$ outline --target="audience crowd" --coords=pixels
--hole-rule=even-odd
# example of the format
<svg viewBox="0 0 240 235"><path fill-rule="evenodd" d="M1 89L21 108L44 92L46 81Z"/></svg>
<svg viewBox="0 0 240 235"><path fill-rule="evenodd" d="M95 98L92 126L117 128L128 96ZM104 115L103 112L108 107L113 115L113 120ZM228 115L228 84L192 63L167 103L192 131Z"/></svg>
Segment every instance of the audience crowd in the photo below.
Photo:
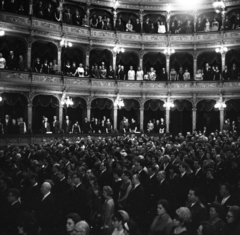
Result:
<svg viewBox="0 0 240 235"><path fill-rule="evenodd" d="M167 25L165 20L159 18L153 23L148 16L147 16L141 24L140 19L132 16L128 20L124 21L120 15L116 21L116 26L114 27L111 16L105 14L103 15L94 13L88 17L86 13L80 13L80 10L69 6L65 6L63 12L63 21L64 23L78 26L89 27L108 30L114 30L130 32L159 33L167 33ZM196 27L197 32L219 31L221 29L227 30L238 29L240 28L240 13L233 13L231 17L227 16L225 18L224 25L222 25L222 20L216 17L210 18L205 15L197 18ZM33 6L33 15L35 17L52 21L61 21L60 15L58 9L58 4L40 0ZM169 33L175 34L194 33L194 24L193 19L191 19L187 16L184 18L175 16L170 19L169 28ZM10 1L3 0L0 5L0 9L8 12L20 14L29 14L29 6L24 0L8 0Z"/></svg>
<svg viewBox="0 0 240 235"><path fill-rule="evenodd" d="M19 234L40 234L44 235L65 234L88 234L90 225L90 234L145 234L224 235L240 235L240 181L239 156L240 138L238 129L231 129L227 121L222 132L208 133L195 131L184 136L180 133L176 136L167 133L162 133L156 136L148 136L144 134L123 134L123 136L79 137L74 143L67 139L48 141L41 145L16 146L12 145L0 147L0 234L14 235Z"/></svg>

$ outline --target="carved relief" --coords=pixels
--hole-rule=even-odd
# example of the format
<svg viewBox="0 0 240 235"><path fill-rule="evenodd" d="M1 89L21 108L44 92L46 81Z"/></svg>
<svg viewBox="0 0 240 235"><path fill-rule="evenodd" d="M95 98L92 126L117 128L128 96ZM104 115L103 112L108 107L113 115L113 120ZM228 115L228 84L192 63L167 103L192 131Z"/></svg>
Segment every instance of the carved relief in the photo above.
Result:
<svg viewBox="0 0 240 235"><path fill-rule="evenodd" d="M120 87L131 88L140 88L141 86L141 84L140 83L136 83L124 82L120 82L119 85Z"/></svg>
<svg viewBox="0 0 240 235"><path fill-rule="evenodd" d="M2 73L2 77L6 79L17 79L25 81L30 81L29 75L28 74L14 73Z"/></svg>
<svg viewBox="0 0 240 235"><path fill-rule="evenodd" d="M9 22L24 24L29 25L28 19L23 17L10 16L6 16L6 21L11 21Z"/></svg>
<svg viewBox="0 0 240 235"><path fill-rule="evenodd" d="M226 82L228 83L223 83L223 87L240 87L240 82Z"/></svg>
<svg viewBox="0 0 240 235"><path fill-rule="evenodd" d="M52 83L61 84L61 78L57 77L43 76L37 75L33 75L33 82L45 82Z"/></svg>
<svg viewBox="0 0 240 235"><path fill-rule="evenodd" d="M218 83L198 83L197 82L196 87L201 88L217 88L218 87Z"/></svg>
<svg viewBox="0 0 240 235"><path fill-rule="evenodd" d="M171 86L173 88L185 88L183 89L187 88L191 88L192 84L190 83L185 82L183 83L172 83Z"/></svg>
<svg viewBox="0 0 240 235"><path fill-rule="evenodd" d="M92 86L96 86L107 87L114 87L115 85L115 83L114 82L100 81L92 81Z"/></svg>
<svg viewBox="0 0 240 235"><path fill-rule="evenodd" d="M88 86L89 85L89 81L88 80L76 79L65 79L65 83L71 85L75 85Z"/></svg>
<svg viewBox="0 0 240 235"><path fill-rule="evenodd" d="M150 88L154 89L165 88L166 87L166 83L143 83L143 87L146 88Z"/></svg>

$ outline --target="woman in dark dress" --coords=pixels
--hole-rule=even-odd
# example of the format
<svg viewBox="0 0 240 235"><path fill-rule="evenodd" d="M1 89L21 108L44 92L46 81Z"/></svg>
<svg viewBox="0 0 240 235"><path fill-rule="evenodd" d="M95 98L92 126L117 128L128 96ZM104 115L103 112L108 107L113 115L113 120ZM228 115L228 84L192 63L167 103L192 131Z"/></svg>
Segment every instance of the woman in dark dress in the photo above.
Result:
<svg viewBox="0 0 240 235"><path fill-rule="evenodd" d="M67 61L67 63L65 67L65 75L70 76L71 76L71 71L72 69L69 61Z"/></svg>
<svg viewBox="0 0 240 235"><path fill-rule="evenodd" d="M49 73L49 69L48 60L45 60L44 64L42 66L42 73L47 74Z"/></svg>
<svg viewBox="0 0 240 235"><path fill-rule="evenodd" d="M80 124L79 126L78 121L77 121L73 124L72 129L72 133L77 134L77 133L81 133Z"/></svg>
<svg viewBox="0 0 240 235"><path fill-rule="evenodd" d="M40 62L40 58L37 58L35 64L34 63L34 68L35 72L40 73L42 72L42 67Z"/></svg>

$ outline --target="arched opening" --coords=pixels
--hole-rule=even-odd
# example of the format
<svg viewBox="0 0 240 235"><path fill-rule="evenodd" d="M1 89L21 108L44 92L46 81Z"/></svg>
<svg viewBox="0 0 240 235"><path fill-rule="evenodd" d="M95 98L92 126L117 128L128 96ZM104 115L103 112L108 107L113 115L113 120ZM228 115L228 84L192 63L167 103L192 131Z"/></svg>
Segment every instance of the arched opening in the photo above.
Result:
<svg viewBox="0 0 240 235"><path fill-rule="evenodd" d="M113 18L112 14L108 11L107 10L99 9L94 8L94 10L93 8L90 12L90 19L94 20L93 19L92 17L95 15L96 15L97 20L100 15L104 21L105 22L107 18L109 18L112 26L112 29L114 29L113 26ZM90 27L98 28L100 27L96 27L93 25Z"/></svg>
<svg viewBox="0 0 240 235"><path fill-rule="evenodd" d="M37 41L32 44L32 52L31 50L32 56L32 70L35 72L39 72L38 68L39 66L37 62L37 58L41 59L40 60L40 64L43 65L46 60L48 65L51 61L52 64L55 59L57 62L58 51L57 47L54 43L43 41ZM48 72L43 70L45 69L42 69L42 73L46 73Z"/></svg>
<svg viewBox="0 0 240 235"><path fill-rule="evenodd" d="M165 54L158 52L151 52L144 54L143 58L143 62L144 68L143 67L144 73L145 73L151 70L150 69L152 66L156 72L157 77L156 80L165 80L165 79L162 75L162 69L165 68L166 68L166 58Z"/></svg>
<svg viewBox="0 0 240 235"><path fill-rule="evenodd" d="M139 57L137 53L129 51L125 51L124 53L121 52L117 54L116 60L116 64L124 66L124 70L126 75L126 79L128 78L127 75L131 65L132 67L133 65L133 70L135 70L136 71L139 64Z"/></svg>
<svg viewBox="0 0 240 235"><path fill-rule="evenodd" d="M131 12L121 12L117 14L117 19L121 19L124 26L126 25L126 23L130 20L132 24L136 23L136 19L139 18L138 15Z"/></svg>
<svg viewBox="0 0 240 235"><path fill-rule="evenodd" d="M158 31L158 24L157 26L158 21L163 22L164 26L165 24L165 28L167 31L166 18L166 17L162 15L158 14L146 14L145 16L144 14L143 21L144 23L148 17L151 24L152 23L154 27L154 31L150 33L157 33Z"/></svg>
<svg viewBox="0 0 240 235"><path fill-rule="evenodd" d="M210 134L211 132L215 132L215 130L219 130L220 126L220 116L219 109L215 109L214 106L217 103L213 100L203 100L197 103L197 131L203 131L203 128L206 127L207 129L207 134Z"/></svg>
<svg viewBox="0 0 240 235"><path fill-rule="evenodd" d="M175 53L170 56L170 71L173 67L177 72L178 73L180 69L181 66L182 68L184 73L187 69L189 73L190 71L190 76L192 80L193 76L193 56L187 53L179 52L177 53Z"/></svg>
<svg viewBox="0 0 240 235"><path fill-rule="evenodd" d="M172 34L178 33L179 34L189 33L193 33L193 29L194 29L193 25L194 19L193 21L193 16L189 14L175 14L171 16L170 21L170 30ZM190 27L187 29L186 30L187 22L190 21ZM180 26L178 23L180 20Z"/></svg>
<svg viewBox="0 0 240 235"><path fill-rule="evenodd" d="M108 71L110 65L114 64L113 63L113 57L111 51L110 51L106 49L94 49L90 51L90 67L91 69L94 64L94 66L96 65L101 66L104 61L105 67Z"/></svg>
<svg viewBox="0 0 240 235"><path fill-rule="evenodd" d="M221 14L217 14L215 11L211 11L209 12L205 12L199 15L198 18L201 18L202 22L202 24L203 30L204 30L206 23L206 19L208 19L210 24L210 29L212 26L212 24L214 21L215 18L218 23L218 29L214 30L215 31L219 31L222 25L222 23Z"/></svg>
<svg viewBox="0 0 240 235"><path fill-rule="evenodd" d="M186 135L187 132L192 132L192 104L190 101L184 100L175 100L174 103L174 108L171 108L170 117L170 133L174 134L172 135L176 135L179 133L183 133L181 134Z"/></svg>
<svg viewBox="0 0 240 235"><path fill-rule="evenodd" d="M118 118L117 125L119 132L120 130L120 123L123 119L123 117L127 118L130 125L131 122L131 119L134 118L138 126L138 130L139 132L140 116L140 111L139 113L140 106L138 101L133 99L124 99L124 107L120 109L118 109Z"/></svg>
<svg viewBox="0 0 240 235"><path fill-rule="evenodd" d="M212 67L214 66L214 67L218 66L218 67L221 72L221 54L214 51L210 51L208 52L204 52L199 55L197 59L197 69L201 69L204 70L206 66L206 62L207 63Z"/></svg>
<svg viewBox="0 0 240 235"><path fill-rule="evenodd" d="M51 131L52 129L53 116L58 116L59 101L58 100L55 96L47 95L38 95L34 97L33 102L33 126L32 124L33 133L42 133L42 127L43 117L44 117L48 118L48 122L50 125Z"/></svg>
<svg viewBox="0 0 240 235"><path fill-rule="evenodd" d="M19 118L23 118L23 120L26 124L26 126L28 121L27 112L27 104L28 104L27 100L25 96L17 93L3 93L2 95L1 93L2 100L0 103L0 111L1 123L3 123L3 127L5 130L5 116L9 114L11 124L9 129L7 130L9 131L4 130L5 135L6 134L17 134L19 133L17 124L19 120Z"/></svg>
<svg viewBox="0 0 240 235"><path fill-rule="evenodd" d="M226 59L225 61L229 71L232 69L234 63L238 69L240 66L240 49L236 48L237 49L232 49L227 52L226 55Z"/></svg>
<svg viewBox="0 0 240 235"><path fill-rule="evenodd" d="M158 131L156 127L155 128L156 121L161 119L162 117L165 121L165 108L163 107L164 103L162 100L149 100L145 102L144 107L144 130L148 129L147 128L147 125L150 120L154 123L155 130L154 131L155 133L159 133L159 129Z"/></svg>
<svg viewBox="0 0 240 235"><path fill-rule="evenodd" d="M1 37L0 38L0 52L5 59L6 61L6 68L10 70L18 69L23 70L19 68L19 56L22 55L23 57L25 67L24 71L27 67L27 46L26 42L21 39L20 37L5 36ZM13 57L10 57L10 51L13 51L14 55Z"/></svg>
<svg viewBox="0 0 240 235"><path fill-rule="evenodd" d="M229 119L231 124L230 127L232 131L232 123L234 120L238 133L240 130L240 99L231 99L233 100L229 100L226 102L225 115L225 119Z"/></svg>

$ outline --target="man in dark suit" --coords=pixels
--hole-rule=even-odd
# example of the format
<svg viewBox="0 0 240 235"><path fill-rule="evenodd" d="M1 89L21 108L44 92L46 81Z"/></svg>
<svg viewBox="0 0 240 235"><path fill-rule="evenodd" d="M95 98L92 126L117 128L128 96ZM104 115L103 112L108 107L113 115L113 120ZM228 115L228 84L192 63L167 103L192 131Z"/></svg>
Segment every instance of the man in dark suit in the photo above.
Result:
<svg viewBox="0 0 240 235"><path fill-rule="evenodd" d="M7 198L9 203L10 203L9 208L7 212L7 228L5 232L5 234L12 235L14 235L18 233L18 222L21 217L23 213L22 205L21 204L19 200L20 196L20 192L18 189L14 188L10 189L9 189Z"/></svg>
<svg viewBox="0 0 240 235"><path fill-rule="evenodd" d="M217 154L215 160L216 160L215 169L215 174L214 174L217 179L218 179L221 183L223 179L224 179L226 171L225 173L225 171L226 167L224 163L221 158L220 154Z"/></svg>
<svg viewBox="0 0 240 235"><path fill-rule="evenodd" d="M127 211L129 214L131 219L137 223L141 228L144 224L144 220L145 198L145 193L143 188L141 184L139 174L135 174L132 178L133 187L130 192L127 199Z"/></svg>
<svg viewBox="0 0 240 235"><path fill-rule="evenodd" d="M50 4L49 2L48 7L45 11L45 19L52 21L54 18L54 14L51 3Z"/></svg>
<svg viewBox="0 0 240 235"><path fill-rule="evenodd" d="M57 116L54 116L53 119L54 119L53 122L53 133L56 134L60 133L60 124L58 120L57 121Z"/></svg>
<svg viewBox="0 0 240 235"><path fill-rule="evenodd" d="M193 177L193 184L194 186L200 188L198 189L202 189L204 188L205 178L206 180L205 174L201 168L200 161L197 159L194 160L194 165L195 171Z"/></svg>
<svg viewBox="0 0 240 235"><path fill-rule="evenodd" d="M167 81L168 79L168 75L165 69L166 68L162 68L161 75L162 76L160 76L162 81Z"/></svg>
<svg viewBox="0 0 240 235"><path fill-rule="evenodd" d="M223 72L222 73L222 80L230 80L231 74L227 66L228 65L226 65Z"/></svg>
<svg viewBox="0 0 240 235"><path fill-rule="evenodd" d="M124 70L124 66L121 66L121 69L118 74L118 79L121 80L125 80L126 78L125 71Z"/></svg>
<svg viewBox="0 0 240 235"><path fill-rule="evenodd" d="M109 172L108 168L107 170L108 164L107 162L102 162L100 165L100 173L98 179L98 183L100 187L101 190L104 186L110 186L111 188L112 184L112 180L113 180L111 172Z"/></svg>
<svg viewBox="0 0 240 235"><path fill-rule="evenodd" d="M146 33L150 33L151 29L151 24L149 18L147 18L145 22L143 24L143 31Z"/></svg>
<svg viewBox="0 0 240 235"><path fill-rule="evenodd" d="M5 119L3 125L3 130L4 134L11 134L12 130L12 120L11 120L9 115L5 115Z"/></svg>
<svg viewBox="0 0 240 235"><path fill-rule="evenodd" d="M71 121L70 121L68 116L66 116L66 118L64 122L63 123L63 131L65 134L69 134L71 132L72 126Z"/></svg>
<svg viewBox="0 0 240 235"><path fill-rule="evenodd" d="M157 177L158 181L158 185L156 189L155 202L156 204L157 202L158 201L162 199L168 199L169 195L169 185L166 179L166 172L164 171L160 171L159 173L158 171Z"/></svg>
<svg viewBox="0 0 240 235"><path fill-rule="evenodd" d="M203 74L204 78L203 76L204 81L212 81L213 79L213 73L212 69L207 62L206 65L204 69L204 76Z"/></svg>
<svg viewBox="0 0 240 235"><path fill-rule="evenodd" d="M16 59L13 51L10 51L10 54L7 60L7 69L11 70L15 70L16 68Z"/></svg>
<svg viewBox="0 0 240 235"><path fill-rule="evenodd" d="M144 171L145 164L145 160L143 159L138 159L140 160L136 161L135 165L137 172L138 170L139 177L142 187L146 188L147 184L148 184L149 176L145 170Z"/></svg>
<svg viewBox="0 0 240 235"><path fill-rule="evenodd" d="M50 125L48 121L48 118L46 117L45 116L44 121L42 124L42 133L45 134L48 132L50 132Z"/></svg>
<svg viewBox="0 0 240 235"><path fill-rule="evenodd" d="M168 155L164 155L162 161L163 159L163 164L161 165L159 170L161 170L165 171L166 175L166 179L169 179L170 175L170 173L169 169L171 165L170 160L171 162L170 156Z"/></svg>
<svg viewBox="0 0 240 235"><path fill-rule="evenodd" d="M38 221L41 232L42 235L48 235L52 234L54 226L54 221L56 221L56 207L55 200L51 192L51 184L48 182L44 182L41 187L41 192L43 196L39 205L39 207L36 214L37 221Z"/></svg>
<svg viewBox="0 0 240 235"><path fill-rule="evenodd" d="M116 79L120 79L119 74L121 70L121 65L119 64L116 70Z"/></svg>
<svg viewBox="0 0 240 235"><path fill-rule="evenodd" d="M87 116L86 118L85 116L85 119L83 123L82 128L83 133L90 133L91 127L90 121L89 123Z"/></svg>

